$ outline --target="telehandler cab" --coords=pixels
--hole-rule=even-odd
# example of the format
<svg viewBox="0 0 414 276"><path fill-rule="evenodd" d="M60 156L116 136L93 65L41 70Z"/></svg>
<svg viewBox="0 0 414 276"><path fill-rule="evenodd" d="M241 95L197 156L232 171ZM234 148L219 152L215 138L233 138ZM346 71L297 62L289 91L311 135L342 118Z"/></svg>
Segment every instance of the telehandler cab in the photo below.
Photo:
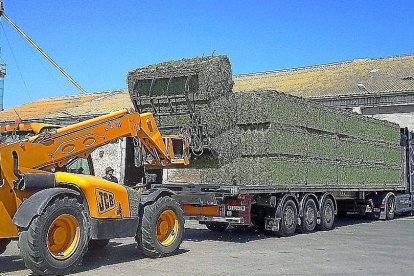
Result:
<svg viewBox="0 0 414 276"><path fill-rule="evenodd" d="M123 110L65 127L42 124L22 124L0 127L0 168L1 172L0 193L0 255L11 241L18 240L21 255L27 267L37 274L65 274L71 272L81 261L88 247L104 247L112 238L127 237L135 237L139 247L150 257L157 257L174 253L179 247L183 239L184 225L183 213L180 206L171 196L172 192L166 189L152 189L142 193L136 189L107 181L101 178L89 175L73 173L72 164L80 158L89 158L93 151L115 139L127 137L135 142L135 163L140 165L149 164L159 166L178 166L188 164L188 139L181 137L161 137L152 113L139 113Z"/></svg>

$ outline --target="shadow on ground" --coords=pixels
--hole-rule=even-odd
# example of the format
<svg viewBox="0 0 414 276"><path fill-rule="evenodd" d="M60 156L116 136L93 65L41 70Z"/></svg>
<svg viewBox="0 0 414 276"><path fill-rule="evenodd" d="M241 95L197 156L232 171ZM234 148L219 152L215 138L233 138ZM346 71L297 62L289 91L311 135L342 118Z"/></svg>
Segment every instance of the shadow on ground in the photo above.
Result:
<svg viewBox="0 0 414 276"><path fill-rule="evenodd" d="M108 246L102 249L87 252L80 267L74 272L83 272L107 266L136 261L147 258L136 246L132 238L129 243L120 243L116 241L111 242ZM250 227L245 229L230 228L224 232L215 232L205 229L203 225L198 228L187 228L184 240L193 242L212 241L217 241L235 243L246 243L258 240L267 239L272 239L277 238L277 236L261 231L254 227ZM0 274L26 270L25 266L19 255L6 256L0 256ZM336 228L346 227L351 225L375 223L377 221L368 219L362 216L354 215L350 215L346 217L336 219ZM176 255L185 254L189 250L180 250ZM295 234L298 235L305 235L303 234ZM294 237L289 238L294 239Z"/></svg>
<svg viewBox="0 0 414 276"><path fill-rule="evenodd" d="M0 256L0 261L1 265L0 274L2 273L6 273L18 271L25 270L26 268L22 259L17 255L15 255L10 256Z"/></svg>
<svg viewBox="0 0 414 276"><path fill-rule="evenodd" d="M275 234L260 230L255 227L250 227L246 229L241 229L233 228L229 227L226 231L222 232L215 232L204 228L198 229L191 229L193 228L186 229L186 233L185 240L194 242L211 241L233 242L238 243L245 243L257 240L272 238L279 238ZM358 215L349 215L345 217L336 218L335 224L335 228L339 228L359 224L369 224L375 222L376 220L367 219L366 217ZM295 235L306 235L304 234L295 233Z"/></svg>
<svg viewBox="0 0 414 276"><path fill-rule="evenodd" d="M74 272L75 273L90 271L102 267L141 260L147 257L137 248L136 243L126 244L112 242L104 248L97 250L91 250L87 252L81 264ZM1 265L0 274L27 270L21 257L17 255L15 256L0 256L0 261ZM181 249L174 255L181 255L189 251Z"/></svg>
<svg viewBox="0 0 414 276"><path fill-rule="evenodd" d="M108 246L102 249L96 250L92 250L88 251L83 260L82 265L76 272L82 272L91 270L106 266L115 265L121 263L125 263L135 261L142 259L147 258L137 247L136 243L127 244L123 244L115 242L111 242ZM189 251L187 250L180 249L174 256L183 254Z"/></svg>

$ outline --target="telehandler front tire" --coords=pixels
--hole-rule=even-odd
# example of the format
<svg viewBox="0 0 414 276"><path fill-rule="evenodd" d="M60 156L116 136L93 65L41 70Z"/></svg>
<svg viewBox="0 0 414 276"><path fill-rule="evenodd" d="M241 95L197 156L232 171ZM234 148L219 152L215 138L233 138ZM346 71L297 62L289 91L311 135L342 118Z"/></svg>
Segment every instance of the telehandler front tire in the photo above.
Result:
<svg viewBox="0 0 414 276"><path fill-rule="evenodd" d="M61 275L68 274L76 268L81 261L88 248L87 215L83 205L79 203L77 199L68 197L63 197L55 200L48 205L42 214L34 219L26 230L21 232L19 236L19 244L21 256L26 266L36 274L41 275Z"/></svg>
<svg viewBox="0 0 414 276"><path fill-rule="evenodd" d="M139 247L146 256L153 258L168 256L176 252L183 240L184 230L184 221L183 212L177 201L170 197L163 197L158 199L155 203L145 206L137 233L136 238Z"/></svg>
<svg viewBox="0 0 414 276"><path fill-rule="evenodd" d="M4 253L8 245L11 241L10 239L0 239L0 255Z"/></svg>

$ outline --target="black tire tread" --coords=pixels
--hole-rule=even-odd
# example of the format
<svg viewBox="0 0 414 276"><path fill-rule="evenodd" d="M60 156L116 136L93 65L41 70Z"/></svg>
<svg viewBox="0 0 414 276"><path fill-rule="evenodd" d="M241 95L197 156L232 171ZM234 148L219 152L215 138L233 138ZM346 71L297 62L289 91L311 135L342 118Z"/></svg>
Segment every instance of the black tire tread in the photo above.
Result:
<svg viewBox="0 0 414 276"><path fill-rule="evenodd" d="M298 209L294 201L290 199L289 199L285 201L282 210L282 219L281 219L279 231L277 231L276 235L282 237L286 237L290 236L294 234L295 230L294 230L290 232L286 232L286 230L284 226L283 215L284 212L287 205L289 204L293 205L296 212L295 213L295 219L296 229L297 227Z"/></svg>
<svg viewBox="0 0 414 276"><path fill-rule="evenodd" d="M306 228L304 222L305 218L305 214L306 208L305 208L303 216L301 219L301 224L298 228L298 232L303 233L310 233L316 230L316 226L315 224L315 228L311 230L307 229L307 226ZM306 201L304 206L306 207L308 203L308 202L312 201L315 211L315 221L316 223L317 210L317 206L315 200L311 198L308 198Z"/></svg>
<svg viewBox="0 0 414 276"><path fill-rule="evenodd" d="M388 196L386 204L386 220L393 220L395 217L395 210L396 198L394 194L392 194ZM388 201L391 199L389 198L394 198L394 209L392 213L391 214L388 208Z"/></svg>
<svg viewBox="0 0 414 276"><path fill-rule="evenodd" d="M318 230L323 231L327 231L332 230L335 226L335 214L333 214L333 222L331 227L327 227L324 221L324 210L326 203L326 202L330 201L333 209L335 208L334 206L334 202L329 196L328 199L327 197L323 203L321 211L320 209L321 217L321 222L318 226Z"/></svg>
<svg viewBox="0 0 414 276"><path fill-rule="evenodd" d="M142 251L145 255L151 258L157 258L167 256L173 254L173 252L161 252L157 250L155 243L158 242L152 238L152 233L156 232L157 225L153 222L158 220L158 212L161 210L165 210L165 206L174 206L175 209L179 211L178 217L180 225L179 231L182 231L179 243L177 248L179 247L183 239L184 225L183 213L179 204L173 198L169 197L162 197L152 204L148 205L144 207L144 211L141 217L141 221L138 229L136 239L138 246Z"/></svg>
<svg viewBox="0 0 414 276"><path fill-rule="evenodd" d="M65 197L57 199L47 207L41 215L34 218L29 227L26 231L22 231L19 236L19 244L21 256L27 268L31 269L36 275L65 274L70 273L81 261L83 256L87 250L87 246L84 246L84 248L80 258L70 267L64 272L55 270L47 265L46 260L42 256L42 254L36 242L42 234L40 231L41 225L46 222L48 216L52 214L55 209L59 206L65 205L66 206L71 205L84 212L84 206L78 202L75 198L70 198L66 196Z"/></svg>

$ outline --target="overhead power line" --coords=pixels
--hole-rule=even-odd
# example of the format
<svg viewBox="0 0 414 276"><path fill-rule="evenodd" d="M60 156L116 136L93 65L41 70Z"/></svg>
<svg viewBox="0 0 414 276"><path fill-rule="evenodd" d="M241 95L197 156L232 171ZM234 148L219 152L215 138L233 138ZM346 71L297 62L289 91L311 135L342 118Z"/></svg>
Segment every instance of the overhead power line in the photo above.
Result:
<svg viewBox="0 0 414 276"><path fill-rule="evenodd" d="M4 9L3 3L4 2L0 1L0 16L2 17L21 35L47 59L57 70L61 73L83 94L87 93L85 89L80 86L69 74L50 57L45 51L32 40L28 34L27 34L15 23L5 14Z"/></svg>

